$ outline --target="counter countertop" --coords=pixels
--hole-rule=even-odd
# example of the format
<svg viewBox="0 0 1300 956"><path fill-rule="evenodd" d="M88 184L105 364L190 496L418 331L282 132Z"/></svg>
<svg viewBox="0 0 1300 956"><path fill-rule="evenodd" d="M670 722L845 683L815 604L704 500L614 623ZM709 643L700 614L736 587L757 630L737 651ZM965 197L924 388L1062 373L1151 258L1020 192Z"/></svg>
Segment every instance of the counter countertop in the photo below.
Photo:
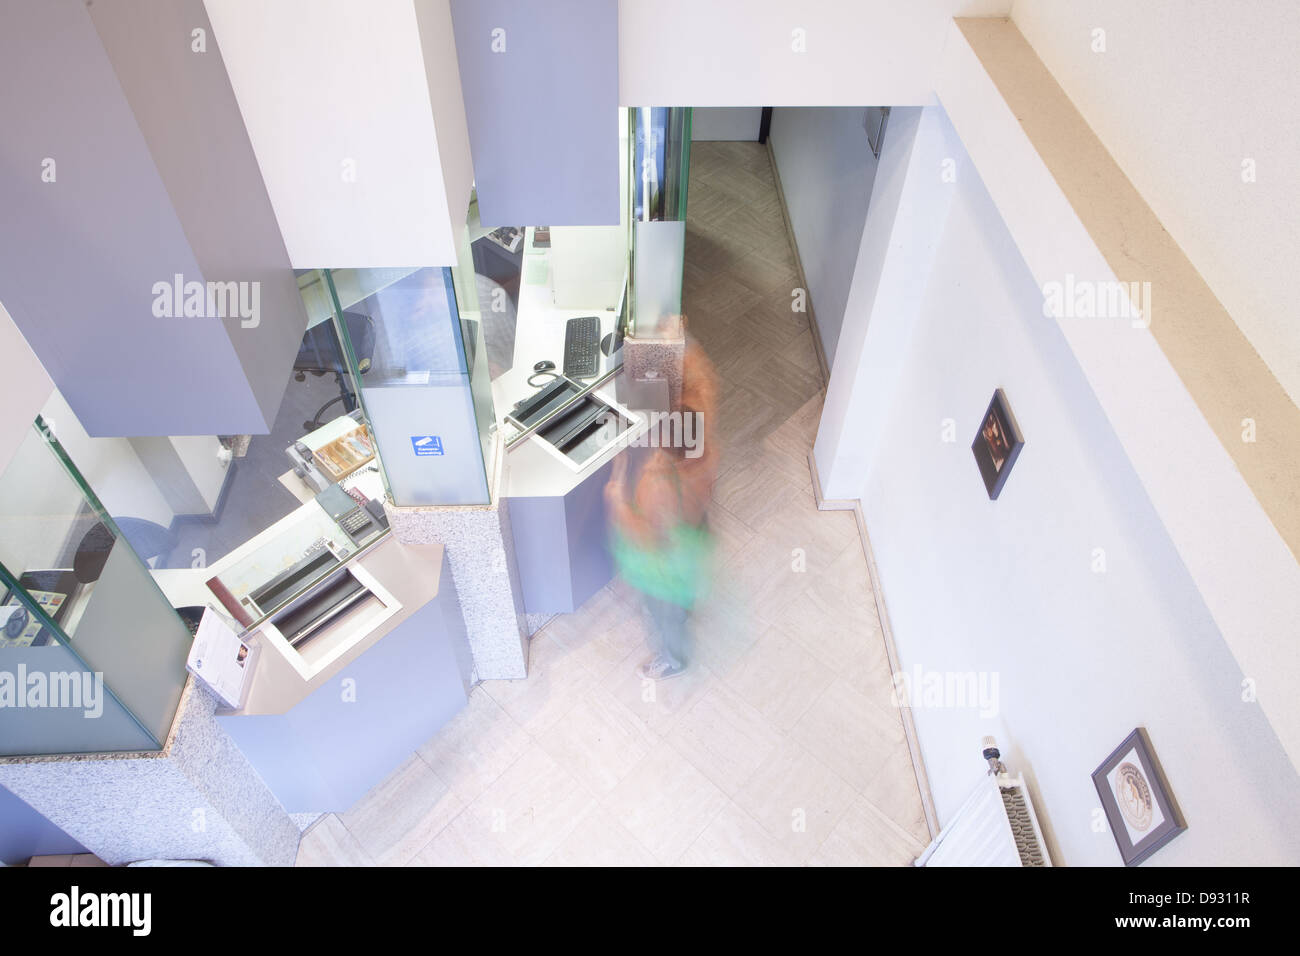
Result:
<svg viewBox="0 0 1300 956"><path fill-rule="evenodd" d="M303 678L277 647L260 632L253 632L248 641L261 646L258 660L243 706L237 711L221 711L238 715L285 713L436 596L444 547L437 543L421 545L400 544L391 533L355 561L378 581L401 605L398 611L352 641L345 652L309 680ZM212 605L227 614L204 582L228 568L309 515L308 509L320 509L314 500L306 503L207 568L155 569L151 575L173 607Z"/></svg>
<svg viewBox="0 0 1300 956"><path fill-rule="evenodd" d="M565 325L570 318L593 315L600 317L602 337L614 330L619 316L614 310L564 309L555 306L550 279L549 251L533 247L534 229L526 229L524 265L516 314L515 340L512 367L492 382L494 406L506 440L518 430L503 419L515 404L538 390L527 382L536 363L544 359L554 362L558 373L563 369ZM647 427L642 417L614 401L614 384L612 379L594 393L636 422L624 438L596 456L579 471L563 463L535 436L525 439L506 453L506 472L501 494L505 497L548 497L565 495L596 472ZM620 351L611 356L600 353L597 375L590 382L622 364ZM531 284L527 281L530 264L539 261L547 263L547 282Z"/></svg>
<svg viewBox="0 0 1300 956"><path fill-rule="evenodd" d="M309 680L305 680L260 634L256 637L263 645L244 703L238 710L223 710L218 713L240 716L283 713L290 710L423 607L438 596L439 575L444 550L441 544L412 545L398 542L392 534L357 560L402 605L398 611L353 641L347 651Z"/></svg>

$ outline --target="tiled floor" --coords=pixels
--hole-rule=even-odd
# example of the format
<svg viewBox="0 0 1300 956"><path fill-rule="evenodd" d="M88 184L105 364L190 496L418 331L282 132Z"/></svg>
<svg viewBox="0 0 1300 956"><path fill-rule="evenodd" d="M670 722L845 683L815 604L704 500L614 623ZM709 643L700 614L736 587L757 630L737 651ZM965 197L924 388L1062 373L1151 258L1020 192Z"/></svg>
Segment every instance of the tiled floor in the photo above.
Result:
<svg viewBox="0 0 1300 956"><path fill-rule="evenodd" d="M466 710L348 813L324 817L303 839L298 864L497 864L872 865L909 863L929 839L899 712L891 705L889 668L861 546L851 513L816 510L807 460L820 412L823 384L806 318L789 307L797 273L765 147L746 143L707 143L693 146L685 298L692 330L712 355L723 380L720 414L725 454L710 520L719 540L713 595L696 614L697 663L683 678L645 687L635 674L647 625L634 594L615 581L574 614L559 616L532 639L528 680L486 682L474 691Z"/></svg>

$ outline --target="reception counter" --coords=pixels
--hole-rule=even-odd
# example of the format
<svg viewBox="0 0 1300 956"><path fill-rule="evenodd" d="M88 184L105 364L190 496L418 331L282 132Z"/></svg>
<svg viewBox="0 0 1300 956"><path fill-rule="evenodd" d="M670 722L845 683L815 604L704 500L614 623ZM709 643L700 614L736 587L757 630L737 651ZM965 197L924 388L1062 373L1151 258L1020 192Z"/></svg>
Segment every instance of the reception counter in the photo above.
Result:
<svg viewBox="0 0 1300 956"><path fill-rule="evenodd" d="M396 610L371 627L364 618L341 622L331 634L315 639L331 642L327 652L312 660L295 659L296 650L264 628L256 628L244 639L255 647L254 668L239 708L220 707L215 718L289 813L344 811L408 757L466 704L470 687L471 665L463 620L441 544L405 545L388 533L352 560L392 601ZM258 545L256 538L209 568L156 571L155 578L174 606L215 603L203 582ZM264 533L274 535L318 505L310 501Z"/></svg>
<svg viewBox="0 0 1300 956"><path fill-rule="evenodd" d="M537 433L514 442L507 453L500 493L508 502L524 608L530 614L571 613L613 578L614 570L607 548L608 535L603 495L613 459L638 440L648 428L647 413L618 401L617 374L591 393L629 423L624 433L584 463L575 465ZM602 336L613 333L619 320L617 300L607 309L576 309L557 306L551 250L535 246L535 230L530 227L525 233L523 278L519 294L512 366L493 382L494 402L506 441L522 431L505 417L514 406L551 380L547 375L534 376L535 385L528 382L538 361L552 361L557 372L562 371L566 322L573 317L598 315ZM597 373L580 386L618 372L622 354L616 350L613 355L600 354ZM599 294L611 298L609 290Z"/></svg>

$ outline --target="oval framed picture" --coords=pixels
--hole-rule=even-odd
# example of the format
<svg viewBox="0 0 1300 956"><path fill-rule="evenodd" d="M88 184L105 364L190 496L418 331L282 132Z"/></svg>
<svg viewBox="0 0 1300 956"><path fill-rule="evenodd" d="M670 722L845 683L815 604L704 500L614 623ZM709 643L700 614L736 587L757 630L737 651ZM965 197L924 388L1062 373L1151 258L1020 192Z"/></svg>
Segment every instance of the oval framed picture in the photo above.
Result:
<svg viewBox="0 0 1300 956"><path fill-rule="evenodd" d="M1145 728L1138 727L1106 759L1091 775L1125 866L1138 865L1184 830L1186 825L1157 760Z"/></svg>

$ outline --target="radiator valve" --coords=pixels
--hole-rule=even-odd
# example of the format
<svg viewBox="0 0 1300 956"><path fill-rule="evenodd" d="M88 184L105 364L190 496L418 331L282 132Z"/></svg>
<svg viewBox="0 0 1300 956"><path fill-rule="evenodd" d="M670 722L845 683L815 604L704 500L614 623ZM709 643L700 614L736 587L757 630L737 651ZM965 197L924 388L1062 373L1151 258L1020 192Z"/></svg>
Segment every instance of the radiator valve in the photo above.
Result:
<svg viewBox="0 0 1300 956"><path fill-rule="evenodd" d="M1000 759L1000 751L996 745L996 739L991 736L985 736L983 740L983 749L982 754L989 766L988 775L999 775L1007 773L1007 769Z"/></svg>

